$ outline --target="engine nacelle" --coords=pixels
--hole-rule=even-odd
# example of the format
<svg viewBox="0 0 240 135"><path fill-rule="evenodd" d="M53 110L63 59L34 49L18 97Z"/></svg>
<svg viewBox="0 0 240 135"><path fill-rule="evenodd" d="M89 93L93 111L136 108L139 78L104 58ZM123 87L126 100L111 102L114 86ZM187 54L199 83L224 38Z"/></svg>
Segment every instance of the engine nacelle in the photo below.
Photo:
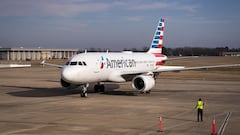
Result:
<svg viewBox="0 0 240 135"><path fill-rule="evenodd" d="M132 81L132 86L133 88L143 92L148 91L154 87L155 85L155 81L153 77L152 76L144 75L139 75L135 77L134 77Z"/></svg>
<svg viewBox="0 0 240 135"><path fill-rule="evenodd" d="M67 89L74 89L79 87L79 85L72 84L67 82L62 79L59 81L61 82L61 86Z"/></svg>

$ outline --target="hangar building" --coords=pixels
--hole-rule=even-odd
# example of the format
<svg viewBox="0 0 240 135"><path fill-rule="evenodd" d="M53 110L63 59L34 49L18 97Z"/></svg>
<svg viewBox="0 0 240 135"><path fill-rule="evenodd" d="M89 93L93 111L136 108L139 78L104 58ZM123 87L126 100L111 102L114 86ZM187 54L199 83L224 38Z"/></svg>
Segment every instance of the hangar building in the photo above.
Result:
<svg viewBox="0 0 240 135"><path fill-rule="evenodd" d="M55 59L65 59L69 58L74 55L78 53L80 51L77 49L44 49L38 48L34 49L22 48L0 48L0 60L38 60Z"/></svg>

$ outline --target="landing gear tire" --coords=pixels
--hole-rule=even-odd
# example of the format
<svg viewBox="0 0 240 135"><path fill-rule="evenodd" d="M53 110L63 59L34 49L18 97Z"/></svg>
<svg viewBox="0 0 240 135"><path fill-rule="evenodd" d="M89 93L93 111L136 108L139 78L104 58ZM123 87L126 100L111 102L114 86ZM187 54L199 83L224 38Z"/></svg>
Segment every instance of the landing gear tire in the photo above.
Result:
<svg viewBox="0 0 240 135"><path fill-rule="evenodd" d="M87 89L89 85L90 84L86 84L82 86L82 90L80 94L81 97L87 97Z"/></svg>
<svg viewBox="0 0 240 135"><path fill-rule="evenodd" d="M96 93L100 92L104 92L105 90L105 86L102 84L98 84L94 86L94 90Z"/></svg>
<svg viewBox="0 0 240 135"><path fill-rule="evenodd" d="M138 92L141 94L142 94L146 93L143 91Z"/></svg>
<svg viewBox="0 0 240 135"><path fill-rule="evenodd" d="M149 91L140 91L140 94L150 94L151 92L151 90L147 90Z"/></svg>
<svg viewBox="0 0 240 135"><path fill-rule="evenodd" d="M81 91L81 95L80 93L81 97L87 97L87 93L85 92L86 93L82 92Z"/></svg>
<svg viewBox="0 0 240 135"><path fill-rule="evenodd" d="M151 92L151 90L147 91L146 90L146 94L150 94Z"/></svg>
<svg viewBox="0 0 240 135"><path fill-rule="evenodd" d="M100 92L104 92L105 91L105 87L102 83L102 85L100 85Z"/></svg>
<svg viewBox="0 0 240 135"><path fill-rule="evenodd" d="M94 88L95 93L98 93L99 91L99 85L95 85Z"/></svg>

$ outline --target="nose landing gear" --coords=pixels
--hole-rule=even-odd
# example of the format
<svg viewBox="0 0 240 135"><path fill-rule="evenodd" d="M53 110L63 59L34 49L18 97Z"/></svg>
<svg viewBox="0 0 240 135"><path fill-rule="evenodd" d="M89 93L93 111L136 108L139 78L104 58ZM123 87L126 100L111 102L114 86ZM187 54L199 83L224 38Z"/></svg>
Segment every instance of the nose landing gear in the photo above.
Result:
<svg viewBox="0 0 240 135"><path fill-rule="evenodd" d="M100 92L104 92L105 88L104 84L97 83L94 87L94 91L97 93ZM85 84L81 86L81 90L82 90L80 94L81 97L87 97L87 90L89 86L88 82L87 84Z"/></svg>
<svg viewBox="0 0 240 135"><path fill-rule="evenodd" d="M87 84L81 86L82 92L81 90L80 96L83 97L87 97L87 89L89 86L88 82Z"/></svg>

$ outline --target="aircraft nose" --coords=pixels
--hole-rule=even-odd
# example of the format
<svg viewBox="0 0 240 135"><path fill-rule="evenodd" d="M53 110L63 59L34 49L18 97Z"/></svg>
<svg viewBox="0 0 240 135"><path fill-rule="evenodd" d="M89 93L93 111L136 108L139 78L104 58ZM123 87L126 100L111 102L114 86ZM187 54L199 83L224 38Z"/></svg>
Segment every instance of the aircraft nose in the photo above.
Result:
<svg viewBox="0 0 240 135"><path fill-rule="evenodd" d="M61 72L61 76L63 80L64 79L66 81L70 82L74 82L74 77L75 75L74 70L72 70L68 68L63 68Z"/></svg>

